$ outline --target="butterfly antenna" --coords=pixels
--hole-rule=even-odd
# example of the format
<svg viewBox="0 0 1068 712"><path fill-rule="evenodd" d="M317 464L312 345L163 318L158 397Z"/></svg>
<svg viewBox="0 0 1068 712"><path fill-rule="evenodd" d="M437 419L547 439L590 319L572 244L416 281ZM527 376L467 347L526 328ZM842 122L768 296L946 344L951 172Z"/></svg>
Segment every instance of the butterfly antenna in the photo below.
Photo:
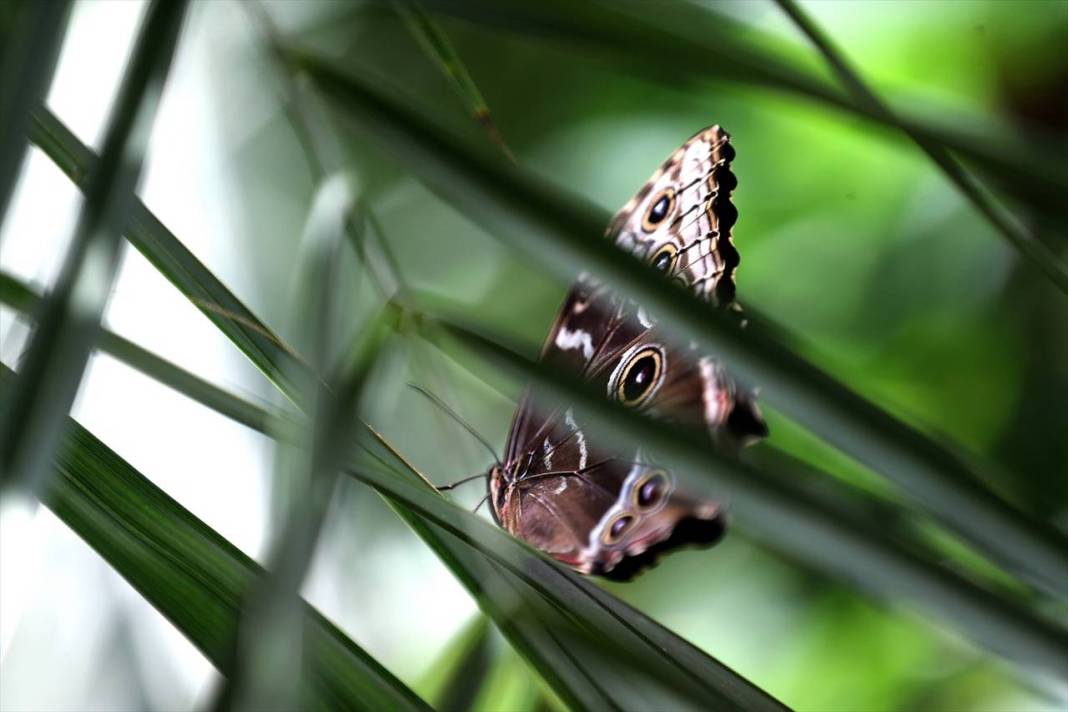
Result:
<svg viewBox="0 0 1068 712"><path fill-rule="evenodd" d="M447 491L453 489L458 486L472 481L486 478L486 473L479 473L448 484L435 487L439 491Z"/></svg>
<svg viewBox="0 0 1068 712"><path fill-rule="evenodd" d="M504 467L491 444L468 423L453 409L438 397L421 386L414 383L408 383L409 386L421 394L443 411L451 417L469 433L481 443L491 455L498 466Z"/></svg>

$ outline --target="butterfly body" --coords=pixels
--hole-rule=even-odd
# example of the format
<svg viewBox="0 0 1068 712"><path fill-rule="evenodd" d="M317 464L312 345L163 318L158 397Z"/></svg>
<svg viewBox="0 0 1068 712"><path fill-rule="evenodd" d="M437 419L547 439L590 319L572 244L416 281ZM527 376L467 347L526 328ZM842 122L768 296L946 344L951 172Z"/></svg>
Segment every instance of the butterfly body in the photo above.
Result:
<svg viewBox="0 0 1068 712"><path fill-rule="evenodd" d="M583 415L572 408L544 409L533 392L527 392L514 418L503 463L489 472L489 499L494 517L506 530L581 572L626 579L654 562L661 553L685 544L708 544L718 539L724 529L721 503L692 496L678 487L676 475L661 466L638 444L631 448L606 450L587 438ZM564 302L542 350L541 359L548 366L577 374L622 404L683 425L705 424L710 445L733 448L765 435L766 429L751 396L737 387L718 362L690 346L673 343L641 307L584 275L575 283ZM716 126L696 134L671 156L610 223L607 233L617 244L715 304L732 306L738 257L730 234L737 214L728 198L736 183L729 164L734 155L727 134Z"/></svg>

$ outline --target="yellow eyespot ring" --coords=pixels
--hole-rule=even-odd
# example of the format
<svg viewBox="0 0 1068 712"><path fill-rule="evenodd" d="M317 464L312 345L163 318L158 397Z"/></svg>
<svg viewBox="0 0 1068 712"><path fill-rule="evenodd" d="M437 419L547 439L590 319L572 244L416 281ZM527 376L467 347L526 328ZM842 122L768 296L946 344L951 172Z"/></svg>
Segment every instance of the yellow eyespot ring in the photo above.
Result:
<svg viewBox="0 0 1068 712"><path fill-rule="evenodd" d="M642 219L642 228L645 232L650 233L656 230L658 226L670 216L674 208L676 195L674 188L667 188L658 193L649 203L649 205Z"/></svg>
<svg viewBox="0 0 1068 712"><path fill-rule="evenodd" d="M657 390L663 378L665 358L663 350L658 345L647 345L640 347L636 347L623 358L612 374L609 393L623 405L629 407L638 407L646 403Z"/></svg>
<svg viewBox="0 0 1068 712"><path fill-rule="evenodd" d="M674 243L669 241L659 247L649 260L649 264L662 273L669 275L674 271L675 264L679 253L679 249Z"/></svg>
<svg viewBox="0 0 1068 712"><path fill-rule="evenodd" d="M617 544L633 526L637 523L638 519L635 515L625 512L620 512L611 519L604 527L601 533L601 539L604 544L609 545Z"/></svg>
<svg viewBox="0 0 1068 712"><path fill-rule="evenodd" d="M631 500L636 509L643 511L649 511L656 508L665 501L671 490L671 478L664 469L656 469L648 472L631 488Z"/></svg>

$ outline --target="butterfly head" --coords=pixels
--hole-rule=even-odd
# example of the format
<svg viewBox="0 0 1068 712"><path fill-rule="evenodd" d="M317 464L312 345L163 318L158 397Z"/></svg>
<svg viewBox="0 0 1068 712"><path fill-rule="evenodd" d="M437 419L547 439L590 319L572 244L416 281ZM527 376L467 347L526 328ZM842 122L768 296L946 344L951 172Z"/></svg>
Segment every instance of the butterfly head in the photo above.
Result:
<svg viewBox="0 0 1068 712"><path fill-rule="evenodd" d="M507 502L512 489L511 482L511 477L508 469L500 463L496 463L490 469L487 476L487 496L489 501L491 514L498 525L503 526L507 513Z"/></svg>

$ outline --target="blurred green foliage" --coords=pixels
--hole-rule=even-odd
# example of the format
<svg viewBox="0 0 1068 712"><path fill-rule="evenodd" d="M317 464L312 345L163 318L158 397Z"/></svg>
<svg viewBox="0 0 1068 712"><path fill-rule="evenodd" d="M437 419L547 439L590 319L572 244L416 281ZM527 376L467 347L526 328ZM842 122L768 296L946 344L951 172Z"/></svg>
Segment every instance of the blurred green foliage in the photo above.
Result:
<svg viewBox="0 0 1068 712"><path fill-rule="evenodd" d="M795 348L894 414L998 466L989 485L1037 517L1065 524L1068 511L1063 395L1068 390L1068 310L1064 297L1016 255L913 145L901 136L799 99L729 82L676 83L565 46L445 19L440 24L469 71L518 163L615 211L678 143L703 126L717 122L729 130L737 147L739 299L786 328ZM713 552L677 554L635 583L609 587L797 709L1037 709L1056 704L962 641L886 602L873 602L755 546L735 531ZM877 90L923 115L959 117L964 126L1040 129L1064 145L1068 124L1053 108L1066 92L1068 17L1058 2L960 2L889 3L839 2L804 4ZM567 286L524 263L409 178L338 117L387 240L412 284L467 302L480 320L531 343L541 341ZM372 5L354 11L328 7L291 27L290 36L416 101L434 120L473 141L486 141L448 83L389 9ZM263 287L251 300L268 316L280 307L271 276L284 275L301 211L280 211L279 194L300 206L312 183L292 166L299 161L286 119L279 114L242 145L235 164L247 201L250 247L271 239L272 249L246 250ZM487 456L412 393L389 387L377 421L415 463L442 483L485 468ZM502 448L513 403L427 353L399 368L393 385L415 379L451 402L480 432ZM763 2L706 3L735 17L752 30L751 40L822 74L827 70L774 7ZM772 413L772 442L871 490L894 496L865 470ZM385 532L361 525L359 544L400 534L389 524Z"/></svg>
<svg viewBox="0 0 1068 712"><path fill-rule="evenodd" d="M798 97L721 79L679 81L625 59L445 17L439 26L518 164L614 212L681 141L709 123L725 126L737 147L739 299L755 315L781 326L791 347L894 415L990 466L988 486L1037 519L1068 530L1068 447L1064 398L1068 391L1068 301L983 220L925 156L900 134ZM874 600L754 540L735 530L714 551L678 553L632 584L605 584L607 589L708 652L769 693L799 710L1023 710L1056 708L1068 698L1068 680L1032 679L887 596ZM1068 147L1068 6L1058 0L897 3L853 1L804 4L878 92L900 105L964 131L1043 136L1047 146ZM533 346L545 336L567 284L522 260L412 179L338 111L332 113L340 143L332 160L356 172L364 197L407 282L465 304L479 321ZM241 270L220 276L274 329L293 342L289 303L301 232L319 175L282 104L288 99L257 45L236 42L222 48L227 70L215 78L220 129L229 147L241 226L234 237ZM412 462L441 484L487 468L487 454L404 384L416 381L447 401L501 450L520 385L493 374L471 372L415 339L397 345L376 369L369 417ZM412 99L437 123L475 143L493 140L390 4L265 3L286 38ZM431 669L419 669L425 655L401 648L368 651L428 701L444 709L558 709L562 704L515 652L477 621L464 626ZM340 485L323 545L338 562L354 592L382 585L384 577L427 577L423 546L386 506L345 482ZM737 22L737 39L825 77L831 74L772 2L704 2ZM891 503L899 499L894 487L773 411L770 442ZM1026 589L942 534L927 535L951 566L992 579L1015 598L1029 599ZM342 289L355 331L373 288L365 280ZM258 117L231 108L248 96L261 97ZM1047 231L1050 249L1065 258L1064 231ZM474 485L458 498L473 506L483 493ZM233 10L207 4L200 6L201 19ZM1028 226L1039 222L1021 206L1009 203ZM658 3L628 3L655 18ZM1048 613L1063 622L1067 612L1057 604ZM361 563L388 560L389 572Z"/></svg>

